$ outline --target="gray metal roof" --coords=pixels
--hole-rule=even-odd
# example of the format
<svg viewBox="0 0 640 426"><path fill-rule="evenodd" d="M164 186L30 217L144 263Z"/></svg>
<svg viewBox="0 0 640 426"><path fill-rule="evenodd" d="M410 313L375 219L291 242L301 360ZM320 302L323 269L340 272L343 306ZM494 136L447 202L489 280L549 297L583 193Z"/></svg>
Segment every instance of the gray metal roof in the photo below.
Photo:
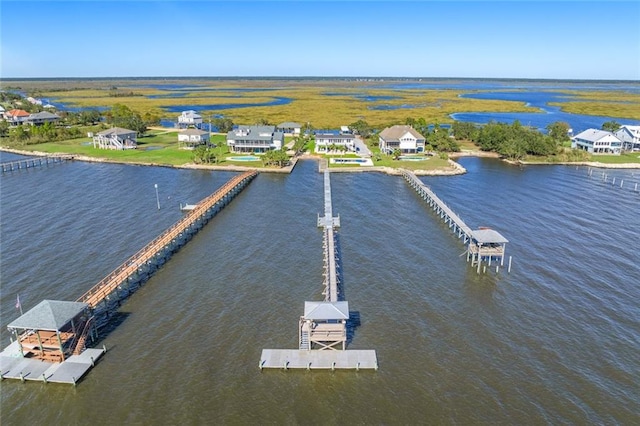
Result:
<svg viewBox="0 0 640 426"><path fill-rule="evenodd" d="M617 139L617 137L612 133L607 131L595 129L588 129L573 137L573 139L579 139L594 142L598 141L608 136L612 136Z"/></svg>
<svg viewBox="0 0 640 426"><path fill-rule="evenodd" d="M185 129L187 130L180 131L179 134L184 135L204 135L208 134L208 132L197 129Z"/></svg>
<svg viewBox="0 0 640 426"><path fill-rule="evenodd" d="M283 133L276 130L275 126L252 126L240 125L238 128L228 132L227 137L228 140L258 140L271 141L275 139L281 140L283 137Z"/></svg>
<svg viewBox="0 0 640 426"><path fill-rule="evenodd" d="M38 119L59 119L60 117L56 114L51 113L46 111L36 113L32 114L29 116L29 120Z"/></svg>
<svg viewBox="0 0 640 426"><path fill-rule="evenodd" d="M32 329L52 331L56 331L61 329L75 317L88 307L87 303L50 300L44 300L8 325L8 328L21 329Z"/></svg>
<svg viewBox="0 0 640 426"><path fill-rule="evenodd" d="M494 230L490 229L480 229L478 230L473 230L471 234L472 239L482 244L499 243L506 243L509 241L498 232Z"/></svg>
<svg viewBox="0 0 640 426"><path fill-rule="evenodd" d="M329 320L348 319L349 317L348 301L330 302L325 302L305 301L304 316L305 319L314 320Z"/></svg>
<svg viewBox="0 0 640 426"><path fill-rule="evenodd" d="M123 135L127 134L136 133L136 131L123 128L114 127L97 133L97 135L103 136L118 135Z"/></svg>

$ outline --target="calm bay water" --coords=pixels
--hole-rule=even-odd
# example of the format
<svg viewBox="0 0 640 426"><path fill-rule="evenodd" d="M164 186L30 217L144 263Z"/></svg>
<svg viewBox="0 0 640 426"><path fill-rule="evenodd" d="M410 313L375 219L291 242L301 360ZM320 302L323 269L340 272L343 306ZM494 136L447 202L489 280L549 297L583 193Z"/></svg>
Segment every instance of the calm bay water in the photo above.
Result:
<svg viewBox="0 0 640 426"><path fill-rule="evenodd" d="M372 173L332 175L334 212L341 215L340 241L346 298L360 319L349 348L377 350L380 366L377 372L332 372L260 371L257 366L262 348L294 348L297 344L296 326L305 300L321 299L322 237L315 218L323 208L321 176L314 161L301 161L290 176L261 174L122 306L118 324L102 341L110 350L77 387L2 381L0 420L4 426L37 423L90 424L373 424L517 424L572 423L637 424L640 420L640 263L638 257L640 226L640 194L633 191L633 182L640 182L640 171L609 170L609 183L604 183L596 170L590 178L586 168L551 166L516 168L494 160L467 158L460 161L470 172L464 176L423 178L470 226L493 226L510 240L506 252L514 258L512 273L477 275L461 256L465 249L401 178ZM0 178L1 238L1 342L9 343L6 325L18 316L14 307L17 292L27 310L44 298L73 300L181 216L177 204L200 200L232 176L228 173L74 162L5 175ZM613 177L626 180L623 188L609 184ZM157 210L154 186L157 182L161 207Z"/></svg>

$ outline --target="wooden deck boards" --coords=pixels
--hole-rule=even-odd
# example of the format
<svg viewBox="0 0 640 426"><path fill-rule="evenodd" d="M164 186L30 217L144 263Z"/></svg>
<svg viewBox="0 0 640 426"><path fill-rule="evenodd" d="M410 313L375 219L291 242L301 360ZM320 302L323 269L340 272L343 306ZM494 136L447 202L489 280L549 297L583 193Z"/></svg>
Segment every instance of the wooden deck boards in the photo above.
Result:
<svg viewBox="0 0 640 426"><path fill-rule="evenodd" d="M322 369L326 370L339 369L348 369L352 370L367 369L378 370L377 358L375 350L301 350L279 349L263 349L260 362L260 368L279 369L306 369L313 370Z"/></svg>

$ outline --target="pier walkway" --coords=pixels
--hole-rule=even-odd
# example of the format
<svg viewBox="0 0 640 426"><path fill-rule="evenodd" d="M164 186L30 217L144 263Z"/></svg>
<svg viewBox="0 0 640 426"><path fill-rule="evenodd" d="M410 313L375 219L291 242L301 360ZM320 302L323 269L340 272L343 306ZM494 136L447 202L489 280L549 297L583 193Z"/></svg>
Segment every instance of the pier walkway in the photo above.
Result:
<svg viewBox="0 0 640 426"><path fill-rule="evenodd" d="M113 293L119 293L128 282L135 279L135 276L145 272L146 267L158 261L163 262L174 251L181 246L216 213L236 195L257 175L257 171L248 171L233 178L212 194L201 201L180 220L128 259L79 298L77 302L84 302L94 309L101 303L108 304L109 296Z"/></svg>
<svg viewBox="0 0 640 426"><path fill-rule="evenodd" d="M90 349L85 347L88 339L94 340L97 336L98 318L108 317L109 310L119 305L120 301L129 295L177 250L182 246L257 175L257 171L248 171L233 178L212 194L200 202L180 220L143 248L79 298L76 302L44 300L9 324L8 328L12 333L12 343L0 353L0 377L16 379L76 384L106 351L106 349Z"/></svg>
<svg viewBox="0 0 640 426"><path fill-rule="evenodd" d="M414 173L403 169L401 172L403 176L410 186L415 189L418 193L440 217L453 231L460 239L461 237L466 244L469 241L472 235L472 231L470 227L466 225L464 221L445 204L432 190L422 183Z"/></svg>
<svg viewBox="0 0 640 426"><path fill-rule="evenodd" d="M74 157L70 155L57 155L55 156L50 156L36 157L0 163L0 170L2 174L9 172L44 166L51 164L66 162L74 159Z"/></svg>
<svg viewBox="0 0 640 426"><path fill-rule="evenodd" d="M376 350L346 350L347 336L347 325L350 315L348 302L344 300L340 293L340 275L338 269L339 263L335 229L340 226L340 218L333 216L331 196L330 174L328 168L324 171L324 217L318 217L317 224L323 228L324 270L324 301L306 301L304 305L304 314L300 317L298 331L299 342L298 349L263 349L259 365L260 369L269 368L286 369L328 370L343 369L378 369Z"/></svg>
<svg viewBox="0 0 640 426"><path fill-rule="evenodd" d="M499 272L499 267L504 265L505 251L508 240L497 231L485 227L473 230L427 186L413 173L407 170L402 169L401 172L408 184L418 193L453 232L467 244L467 261L477 268L477 272L480 273L482 261L485 261L485 271L487 266L491 267L493 262L496 267L496 272ZM508 271L510 272L511 266L511 257L509 261Z"/></svg>

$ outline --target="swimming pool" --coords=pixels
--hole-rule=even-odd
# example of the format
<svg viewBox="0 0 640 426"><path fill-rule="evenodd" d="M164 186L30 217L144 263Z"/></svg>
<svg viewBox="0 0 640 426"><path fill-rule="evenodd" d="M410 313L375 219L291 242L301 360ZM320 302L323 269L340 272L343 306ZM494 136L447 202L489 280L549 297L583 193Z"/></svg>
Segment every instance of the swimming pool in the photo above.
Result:
<svg viewBox="0 0 640 426"><path fill-rule="evenodd" d="M402 155L398 157L398 159L404 161L423 161L428 160L428 157L422 156Z"/></svg>
<svg viewBox="0 0 640 426"><path fill-rule="evenodd" d="M330 161L331 164L348 164L366 166L373 166L373 163L371 159L357 158L331 158Z"/></svg>
<svg viewBox="0 0 640 426"><path fill-rule="evenodd" d="M237 156L227 157L226 160L230 161L247 162L256 161L260 161L260 157L255 156L251 155L246 155L248 156Z"/></svg>

